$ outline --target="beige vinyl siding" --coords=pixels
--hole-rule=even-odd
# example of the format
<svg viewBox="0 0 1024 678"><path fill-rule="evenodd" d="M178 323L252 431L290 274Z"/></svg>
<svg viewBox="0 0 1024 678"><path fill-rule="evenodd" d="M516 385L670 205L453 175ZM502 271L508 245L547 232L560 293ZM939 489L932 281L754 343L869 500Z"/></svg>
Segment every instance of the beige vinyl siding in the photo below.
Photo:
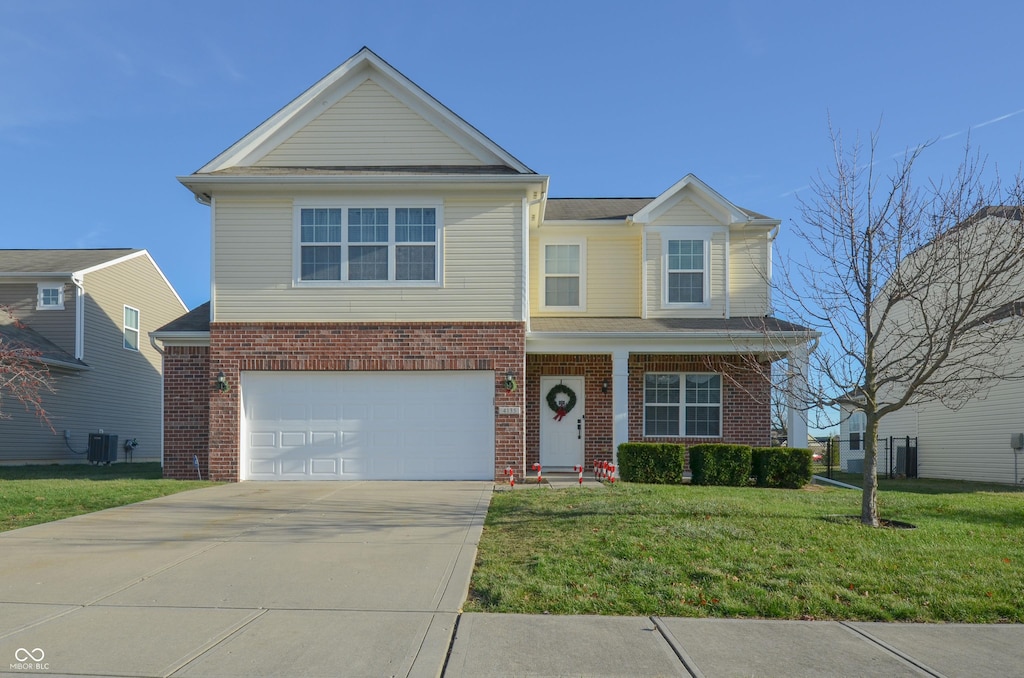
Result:
<svg viewBox="0 0 1024 678"><path fill-rule="evenodd" d="M75 349L75 329L76 287L70 282L63 283L64 291L64 308L60 310L37 310L37 298L38 292L37 281L9 283L0 283L0 306L8 306L19 320L73 356Z"/></svg>
<svg viewBox="0 0 1024 678"><path fill-rule="evenodd" d="M372 80L368 79L254 164L258 166L341 166L436 165L480 165L484 163Z"/></svg>
<svg viewBox="0 0 1024 678"><path fill-rule="evenodd" d="M641 237L638 229L602 226L584 231L577 227L530 229L530 259L531 263L530 298L531 316L640 317ZM561 238L568 242L586 239L586 311L576 312L542 308L543 260L542 242L556 242Z"/></svg>
<svg viewBox="0 0 1024 678"><path fill-rule="evenodd" d="M496 196L488 198L451 197L443 201L443 287L361 287L342 284L326 287L295 286L294 282L294 202L288 198L219 197L215 204L215 269L217 273L215 308L216 321L232 322L429 321L452 320L502 321L522 319L522 199ZM380 198L381 205L388 204L389 198Z"/></svg>
<svg viewBox="0 0 1024 678"><path fill-rule="evenodd" d="M768 241L765 232L749 233L731 232L730 237L729 274L730 316L762 316L767 314L769 309L769 285L767 278Z"/></svg>
<svg viewBox="0 0 1024 678"><path fill-rule="evenodd" d="M79 451L87 450L88 433L100 431L118 435L119 459L123 459L122 445L126 438L138 438L139 444L134 456L136 460L159 460L161 455L162 405L161 355L149 344L148 333L182 315L186 310L168 287L148 257L138 256L126 261L86 274L84 279L85 297L84 359L90 370L75 373L64 370L54 370L56 393L44 395L44 404L56 432L52 433L30 416L19 416L3 424L8 437L0 448L0 462L49 461L83 461L85 457L72 455L64 445L63 430L72 430L72 446ZM139 352L123 349L123 312L125 304L140 310Z"/></svg>
<svg viewBox="0 0 1024 678"><path fill-rule="evenodd" d="M726 294L725 269L726 233L717 232L712 235L710 244L709 279L710 300L708 305L690 308L680 307L663 308L663 284L662 269L663 261L662 254L664 245L660 236L656 233L649 233L647 239L647 274L648 306L647 313L648 317L725 317L726 313L725 294Z"/></svg>

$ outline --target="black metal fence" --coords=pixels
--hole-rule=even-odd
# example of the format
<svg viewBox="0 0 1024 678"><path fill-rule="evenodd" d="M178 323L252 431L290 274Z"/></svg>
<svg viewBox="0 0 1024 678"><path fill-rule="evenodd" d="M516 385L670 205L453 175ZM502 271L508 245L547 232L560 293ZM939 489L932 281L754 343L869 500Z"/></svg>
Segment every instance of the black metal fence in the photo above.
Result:
<svg viewBox="0 0 1024 678"><path fill-rule="evenodd" d="M918 478L918 437L900 436L877 439L877 458L876 471L878 475L890 478ZM865 440L860 436L855 435L845 439L837 437L830 438L824 445L824 449L820 452L821 458L817 463L820 469L823 465L826 477L831 479L842 474L864 474Z"/></svg>

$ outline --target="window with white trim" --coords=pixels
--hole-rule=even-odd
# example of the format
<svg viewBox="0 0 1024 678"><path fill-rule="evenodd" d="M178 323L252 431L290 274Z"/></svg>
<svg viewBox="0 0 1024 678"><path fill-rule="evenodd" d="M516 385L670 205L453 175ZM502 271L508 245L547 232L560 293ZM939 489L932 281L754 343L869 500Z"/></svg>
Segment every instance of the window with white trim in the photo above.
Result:
<svg viewBox="0 0 1024 678"><path fill-rule="evenodd" d="M722 403L721 375L715 374L689 373L647 373L645 377L644 400L644 435L650 437L721 437Z"/></svg>
<svg viewBox="0 0 1024 678"><path fill-rule="evenodd" d="M586 287L584 262L586 248L582 242L543 243L541 276L542 280L541 303L542 308L565 310L585 310L585 291Z"/></svg>
<svg viewBox="0 0 1024 678"><path fill-rule="evenodd" d="M138 351L139 349L140 325L140 311L132 307L125 305L124 310L123 343L123 348Z"/></svg>
<svg viewBox="0 0 1024 678"><path fill-rule="evenodd" d="M62 310L64 307L64 285L61 283L37 283L37 310Z"/></svg>
<svg viewBox="0 0 1024 678"><path fill-rule="evenodd" d="M437 285L440 280L439 218L441 206L378 206L323 206L297 207L298 253L296 280L299 284L342 283L381 285Z"/></svg>
<svg viewBox="0 0 1024 678"><path fill-rule="evenodd" d="M708 241L703 239L668 239L665 244L664 265L664 301L666 305L705 305L708 301Z"/></svg>
<svg viewBox="0 0 1024 678"><path fill-rule="evenodd" d="M859 451L864 449L864 434L866 430L866 414L861 410L856 410L849 416L849 447L850 451Z"/></svg>

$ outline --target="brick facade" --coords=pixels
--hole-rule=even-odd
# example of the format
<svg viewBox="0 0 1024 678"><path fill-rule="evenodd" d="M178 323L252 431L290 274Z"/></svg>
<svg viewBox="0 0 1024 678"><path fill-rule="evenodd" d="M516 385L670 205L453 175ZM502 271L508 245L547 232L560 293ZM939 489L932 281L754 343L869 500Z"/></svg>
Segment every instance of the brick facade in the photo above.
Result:
<svg viewBox="0 0 1024 678"><path fill-rule="evenodd" d="M164 386L164 441L163 474L165 478L182 479L197 479L197 473L193 463L193 454L198 458L202 477L208 479L209 421L209 409L213 383L210 370L209 348L204 346L167 346L163 360Z"/></svg>
<svg viewBox="0 0 1024 678"><path fill-rule="evenodd" d="M540 393L540 377L545 376L583 376L585 380L585 413L584 468L590 470L595 460L612 460L613 438L612 367L611 355L564 355L530 354L526 360L526 464L528 468L540 460L540 417L552 416L545 400L546 394ZM606 379L609 385L608 392L602 392L602 384Z"/></svg>
<svg viewBox="0 0 1024 678"><path fill-rule="evenodd" d="M766 446L770 444L770 363L758 363L755 368L741 356L697 356L634 354L629 357L629 440L636 441L678 442L688 445L706 442L734 443L755 446ZM644 396L644 376L649 372L714 372L722 374L722 436L718 438L670 438L658 437L646 438L643 434Z"/></svg>
<svg viewBox="0 0 1024 678"><path fill-rule="evenodd" d="M305 371L493 370L495 374L495 407L508 406L523 408L523 389L507 392L503 386L505 374L511 370L520 384L523 380L525 345L525 323L288 323L266 324L212 323L210 330L210 351L206 385L209 398L209 475L213 480L236 481L240 480L240 374L244 371ZM495 414L495 478L501 477L506 466L514 466L521 474L525 471L524 450L524 419L522 414ZM219 372L223 372L232 388L226 393L217 392L212 383Z"/></svg>

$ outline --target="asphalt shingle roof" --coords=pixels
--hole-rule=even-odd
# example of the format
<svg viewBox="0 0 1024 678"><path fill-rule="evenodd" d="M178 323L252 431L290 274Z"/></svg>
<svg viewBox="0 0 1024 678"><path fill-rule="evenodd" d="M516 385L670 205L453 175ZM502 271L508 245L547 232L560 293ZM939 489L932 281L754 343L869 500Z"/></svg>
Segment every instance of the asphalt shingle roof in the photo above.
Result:
<svg viewBox="0 0 1024 678"><path fill-rule="evenodd" d="M10 346L25 348L37 353L40 360L47 363L54 362L65 364L74 367L85 368L89 366L26 325L16 322L7 313L0 313L0 341Z"/></svg>
<svg viewBox="0 0 1024 678"><path fill-rule="evenodd" d="M634 318L552 317L531 317L531 333L612 333L633 334L656 333L675 333L680 334L713 331L756 332L809 332L813 330L770 316L754 317L712 318L654 318L648 319Z"/></svg>
<svg viewBox="0 0 1024 678"><path fill-rule="evenodd" d="M548 198L544 219L550 221L622 220L634 215L656 198ZM755 219L771 219L765 215L740 207L741 211L749 217Z"/></svg>
<svg viewBox="0 0 1024 678"><path fill-rule="evenodd" d="M208 332L210 328L210 302L206 302L155 331L158 332Z"/></svg>
<svg viewBox="0 0 1024 678"><path fill-rule="evenodd" d="M4 273L69 273L93 267L140 251L139 249L123 248L114 248L110 249L0 249L0 276Z"/></svg>

